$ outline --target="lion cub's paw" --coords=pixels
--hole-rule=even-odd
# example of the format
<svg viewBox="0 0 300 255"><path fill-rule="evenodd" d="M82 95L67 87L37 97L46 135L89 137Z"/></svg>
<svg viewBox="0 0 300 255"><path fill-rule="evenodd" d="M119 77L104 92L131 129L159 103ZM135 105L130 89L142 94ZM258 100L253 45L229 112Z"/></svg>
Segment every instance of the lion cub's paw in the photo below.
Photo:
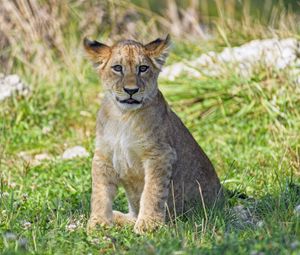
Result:
<svg viewBox="0 0 300 255"><path fill-rule="evenodd" d="M125 214L118 211L113 211L113 219L114 223L121 226L124 225L134 225L136 221L136 217L133 216L129 213Z"/></svg>
<svg viewBox="0 0 300 255"><path fill-rule="evenodd" d="M101 218L91 218L88 220L87 227L87 233L90 233L98 227L98 226L104 229L106 229L112 226L113 224L114 223L110 220Z"/></svg>
<svg viewBox="0 0 300 255"><path fill-rule="evenodd" d="M139 218L136 222L134 228L134 232L138 234L143 234L147 232L151 232L155 230L163 225L163 220L157 219L150 217L146 218Z"/></svg>

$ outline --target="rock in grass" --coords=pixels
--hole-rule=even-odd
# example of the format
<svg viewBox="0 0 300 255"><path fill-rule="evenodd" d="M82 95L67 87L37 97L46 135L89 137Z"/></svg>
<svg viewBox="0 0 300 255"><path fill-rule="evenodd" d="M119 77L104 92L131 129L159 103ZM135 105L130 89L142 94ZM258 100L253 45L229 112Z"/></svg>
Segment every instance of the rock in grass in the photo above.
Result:
<svg viewBox="0 0 300 255"><path fill-rule="evenodd" d="M72 159L78 157L88 157L89 155L89 154L84 147L80 146L74 146L76 147L69 148L65 150L62 156L63 159Z"/></svg>
<svg viewBox="0 0 300 255"><path fill-rule="evenodd" d="M75 231L78 226L74 223L72 223L66 226L66 228L67 230L71 232Z"/></svg>
<svg viewBox="0 0 300 255"><path fill-rule="evenodd" d="M256 250L252 251L251 250L250 255L263 255L266 253L259 251L254 251Z"/></svg>
<svg viewBox="0 0 300 255"><path fill-rule="evenodd" d="M299 248L300 247L300 243L297 239L296 241L294 241L290 244L290 248L293 250L295 250Z"/></svg>
<svg viewBox="0 0 300 255"><path fill-rule="evenodd" d="M289 74L296 83L300 83L300 44L298 40L293 38L281 39L274 39L254 40L239 47L231 47L225 48L222 52L218 53L212 51L201 55L196 59L191 61L179 62L164 68L159 76L169 80L173 80L180 75L185 74L191 77L201 78L202 77L215 77L230 74L236 74L244 78L249 78L259 71L272 70L276 71L285 69L289 69Z"/></svg>
<svg viewBox="0 0 300 255"><path fill-rule="evenodd" d="M25 229L30 229L32 225L32 223L28 221L24 221L22 224L22 227Z"/></svg>
<svg viewBox="0 0 300 255"><path fill-rule="evenodd" d="M295 215L300 217L300 204L296 206L294 210Z"/></svg>
<svg viewBox="0 0 300 255"><path fill-rule="evenodd" d="M29 87L24 84L21 80L19 76L15 74L5 76L4 74L0 74L0 101L2 101L7 98L12 96L13 94L26 95L27 95L29 91Z"/></svg>
<svg viewBox="0 0 300 255"><path fill-rule="evenodd" d="M264 223L258 219L254 213L248 208L242 205L237 205L239 206L235 206L230 209L231 227L233 227L238 229L242 229L246 227L251 227L255 228L258 227L262 227Z"/></svg>
<svg viewBox="0 0 300 255"><path fill-rule="evenodd" d="M20 238L17 243L18 247L19 248L23 250L27 250L28 242L29 241L25 238Z"/></svg>
<svg viewBox="0 0 300 255"><path fill-rule="evenodd" d="M36 154L34 158L34 160L37 165L41 163L43 161L47 161L48 159L48 161L52 159L52 158L49 154L45 153L40 153L42 154Z"/></svg>
<svg viewBox="0 0 300 255"><path fill-rule="evenodd" d="M4 235L4 239L7 241L15 241L17 238L16 234L15 234L11 232L6 232Z"/></svg>
<svg viewBox="0 0 300 255"><path fill-rule="evenodd" d="M37 166L45 162L45 161L49 161L53 159L53 158L50 154L46 153L37 154L33 157L30 153L30 152L23 151L19 153L18 152L18 156L27 163L34 166Z"/></svg>

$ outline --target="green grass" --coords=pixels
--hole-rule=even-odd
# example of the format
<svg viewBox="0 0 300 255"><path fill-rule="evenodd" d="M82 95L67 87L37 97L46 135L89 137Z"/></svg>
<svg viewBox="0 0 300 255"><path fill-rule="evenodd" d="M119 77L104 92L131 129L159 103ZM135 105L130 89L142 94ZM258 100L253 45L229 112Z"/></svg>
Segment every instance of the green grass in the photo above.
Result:
<svg viewBox="0 0 300 255"><path fill-rule="evenodd" d="M135 235L130 227L100 230L89 237L85 232L86 224L89 214L91 186L91 161L94 145L95 116L100 105L101 91L97 77L88 63L81 63L81 74L68 73L68 67L64 68L56 74L55 82L33 76L21 66L16 69L32 87L32 94L27 98L15 97L0 103L0 192L0 250L4 254L26 253L41 254L197 254L279 254L300 254L300 217L294 213L294 207L300 203L300 160L300 112L299 87L292 83L284 72L266 76L263 71L250 80L243 80L229 73L227 77L199 80L181 76L174 82L160 81L160 87L174 109L212 160L220 177L226 188L248 194L250 198L245 200L235 197L229 198L224 208L217 211L209 211L207 220L201 211L192 218L184 221L179 219L173 224L167 225L154 233L141 236ZM232 214L231 208L239 203L248 208L262 224L255 226L248 224L239 224ZM59 157L66 148L75 145L84 145L92 155L88 158L64 161ZM48 152L54 159L36 166L29 164L20 157L21 151L31 155ZM121 188L114 204L116 209L127 210L124 192ZM184 51L180 56L173 54L172 60L192 55L193 51L185 50L189 46L177 44L176 52ZM49 133L42 132L44 127L51 128ZM72 223L76 225L75 229L71 229ZM194 52L201 52L200 47ZM198 47L191 45L190 49Z"/></svg>
<svg viewBox="0 0 300 255"><path fill-rule="evenodd" d="M2 234L0 248L7 254L22 251L22 247L18 246L18 240L23 238L27 239L26 252L42 254L115 252L133 254L169 254L175 251L179 254L217 254L248 253L260 250L266 254L291 254L293 246L299 238L300 232L299 219L293 213L295 205L300 202L299 190L290 187L291 182L300 184L295 157L299 157L299 138L296 133L299 128L299 102L297 94L290 93L293 89L293 85L287 81L285 85L274 80L271 84L264 80L242 81L231 76L227 79L198 81L182 77L175 82L162 82L162 88L168 99L215 164L217 170L226 187L242 191L255 198L257 205L254 211L265 224L261 227L246 226L241 229L232 225L229 208L234 205L247 202L237 199L231 199L222 212L210 212L210 217L204 222L201 215L186 222L179 221L156 232L142 237L135 235L130 228L116 228L100 231L93 236L87 236L85 232L86 221L89 213L90 181L91 158L68 161L63 161L58 158L38 166L28 165L17 156L22 150L34 154L46 151L56 157L60 155L66 145L82 144L87 147L92 155L94 135L94 116L98 107L96 89L96 81L80 93L72 88L67 87L40 85L29 99L16 98L3 102L1 110L1 145L3 143L1 165L1 217L0 230ZM276 106L279 111L272 111L269 105L270 101L278 92L279 86L286 97L278 99ZM118 209L126 210L124 193L120 191L115 205ZM6 240L7 232L16 234L16 240ZM48 135L42 133L43 126L51 126L51 131ZM73 231L68 230L67 226L74 222L78 227ZM77 114L84 110L91 113L88 117ZM31 222L30 228L24 228L24 222ZM294 249L294 254L300 251L299 245ZM199 99L200 103L191 102L191 99Z"/></svg>

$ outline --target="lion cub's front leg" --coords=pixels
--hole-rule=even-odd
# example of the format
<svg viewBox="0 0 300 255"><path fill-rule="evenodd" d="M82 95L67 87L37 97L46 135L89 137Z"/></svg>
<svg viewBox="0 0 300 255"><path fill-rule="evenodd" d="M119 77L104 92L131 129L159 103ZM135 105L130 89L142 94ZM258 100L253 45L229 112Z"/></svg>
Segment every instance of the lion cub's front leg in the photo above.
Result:
<svg viewBox="0 0 300 255"><path fill-rule="evenodd" d="M145 160L144 164L145 172L145 184L140 203L140 211L137 220L135 224L134 229L136 233L142 233L153 230L164 223L165 219L166 203L168 197L169 185L172 172L172 165L176 158L176 154L171 150L166 151L168 152L163 152L162 154L158 153Z"/></svg>
<svg viewBox="0 0 300 255"><path fill-rule="evenodd" d="M112 205L114 196L115 196L117 188L117 177L111 165L100 152L96 150L93 160L92 167L92 184L91 207L91 213L90 218L88 222L88 232L94 228L98 225L108 226L112 225L113 219Z"/></svg>

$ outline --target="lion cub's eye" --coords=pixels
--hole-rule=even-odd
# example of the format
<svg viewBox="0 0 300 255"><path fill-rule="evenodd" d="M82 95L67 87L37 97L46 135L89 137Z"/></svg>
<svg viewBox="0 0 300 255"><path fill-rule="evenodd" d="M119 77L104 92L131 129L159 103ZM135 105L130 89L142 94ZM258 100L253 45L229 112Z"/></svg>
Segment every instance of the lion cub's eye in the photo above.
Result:
<svg viewBox="0 0 300 255"><path fill-rule="evenodd" d="M113 67L112 65L112 69L117 72L122 72L122 66L120 65L114 65Z"/></svg>
<svg viewBox="0 0 300 255"><path fill-rule="evenodd" d="M141 65L140 67L139 65L139 73L142 73L147 71L149 67L150 66L145 65Z"/></svg>

